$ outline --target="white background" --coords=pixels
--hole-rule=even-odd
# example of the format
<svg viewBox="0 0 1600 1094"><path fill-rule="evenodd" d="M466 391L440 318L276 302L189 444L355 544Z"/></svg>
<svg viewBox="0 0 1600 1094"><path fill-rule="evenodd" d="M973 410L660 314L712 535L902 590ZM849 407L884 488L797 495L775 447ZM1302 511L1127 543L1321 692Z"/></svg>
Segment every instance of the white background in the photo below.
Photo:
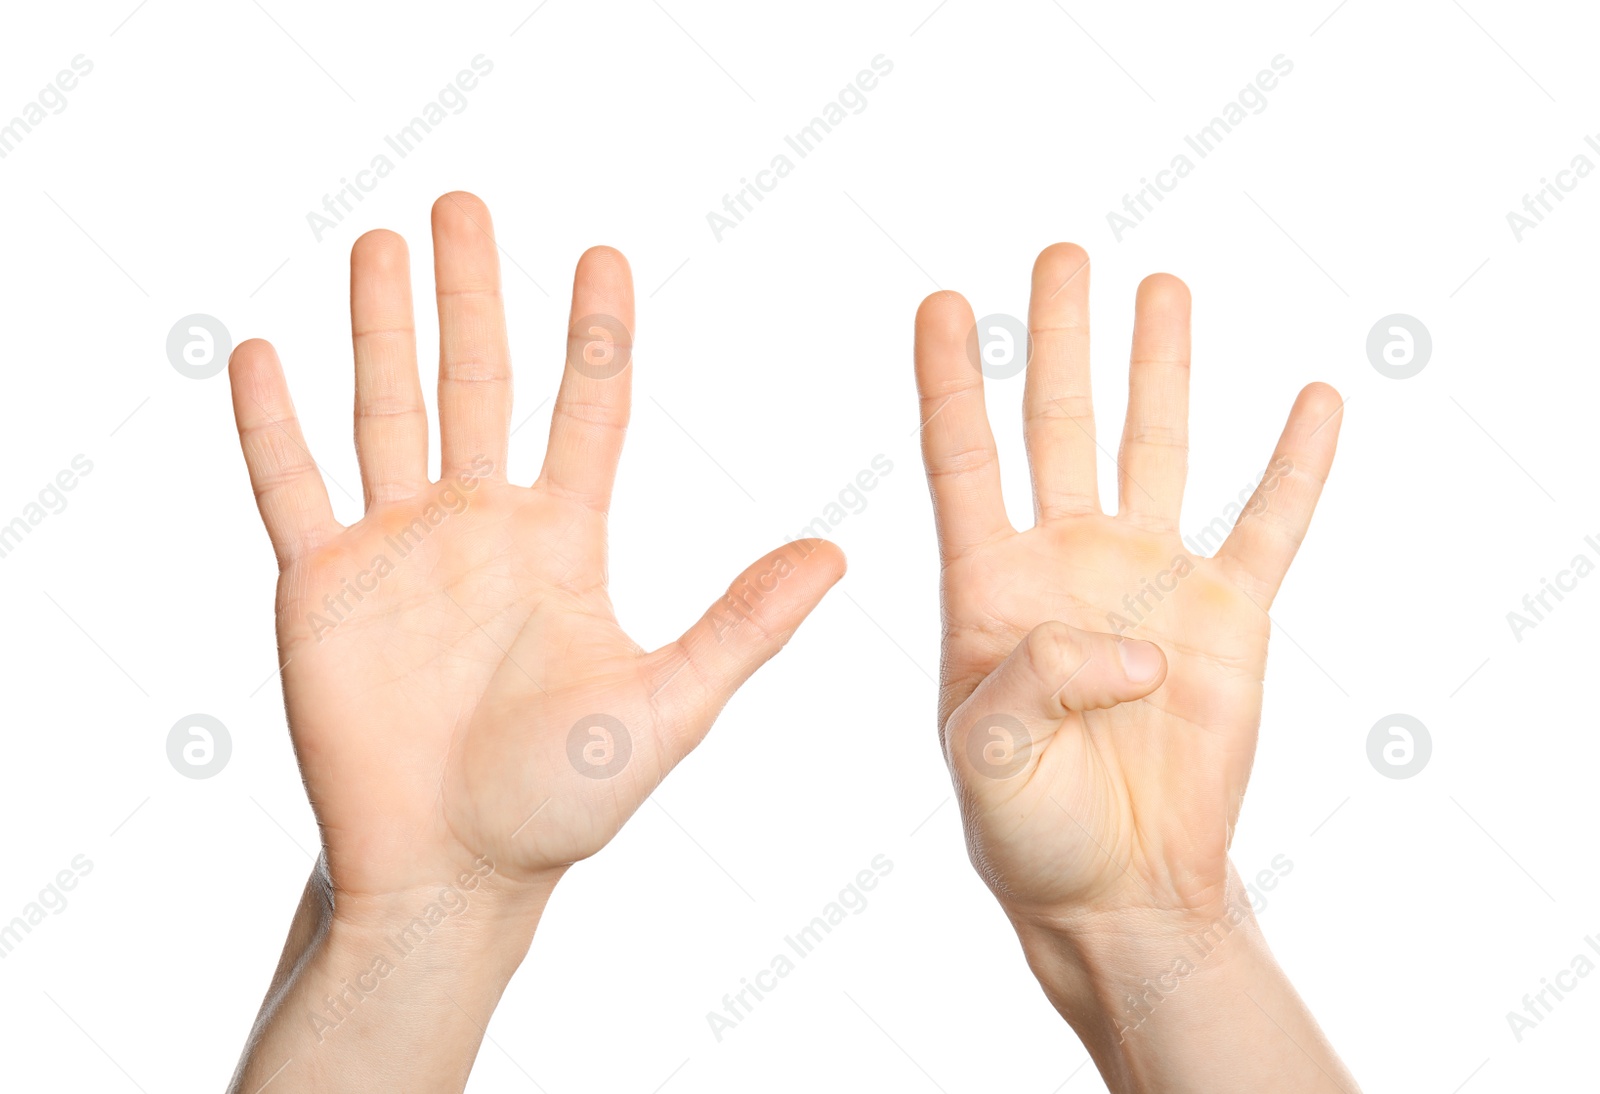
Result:
<svg viewBox="0 0 1600 1094"><path fill-rule="evenodd" d="M635 415L612 512L613 597L626 628L648 648L676 636L746 563L806 525L879 453L894 469L835 532L852 568L788 649L737 696L712 734L602 855L570 872L489 1030L472 1091L1101 1090L1080 1044L1043 1000L997 907L968 866L935 737L936 557L916 446L910 347L915 304L935 287L960 288L978 311L1025 314L1029 264L1044 244L1073 239L1093 254L1098 418L1108 448L1121 424L1133 288L1151 270L1179 273L1194 293L1193 444L1184 531L1198 530L1260 472L1297 389L1322 378L1349 398L1339 456L1310 535L1278 603L1259 756L1233 852L1247 876L1281 853L1294 863L1261 919L1278 956L1367 1091L1592 1090L1600 976L1588 979L1519 1044L1505 1017L1600 932L1592 686L1600 578L1588 580L1518 642L1505 617L1600 533L1593 490L1597 176L1518 242L1505 215L1600 133L1592 10L1491 0L1207 5L963 0L770 6L688 0L430 5L124 2L14 8L0 37L0 121L82 53L94 70L0 165L2 524L80 453L94 470L0 567L6 714L0 777L0 921L18 913L78 853L94 870L0 965L0 1083L15 1089L203 1091L224 1085L267 983L317 842L273 678L272 562L235 442L225 378L185 379L165 359L168 328L196 311L276 343L340 517L357 518L346 300L348 246L368 227L396 228L412 245L425 390L432 385L430 202L455 187L483 195L498 221L519 390L512 477L536 474L559 370L573 261L595 242L623 248L639 282ZM865 912L847 922L720 1044L705 1019L878 853L895 863ZM1294 72L1143 224L1116 242L1105 217L1280 53ZM717 243L705 217L880 53L895 69L744 223ZM321 243L305 217L479 53L494 72ZM1392 381L1366 360L1367 330L1395 311L1426 322L1435 354L1419 377ZM221 718L235 750L221 775L191 781L167 762L167 729L191 711ZM1434 755L1413 779L1383 778L1366 759L1367 730L1396 710L1428 725ZM1030 519L1015 380L989 382L1013 519Z"/></svg>

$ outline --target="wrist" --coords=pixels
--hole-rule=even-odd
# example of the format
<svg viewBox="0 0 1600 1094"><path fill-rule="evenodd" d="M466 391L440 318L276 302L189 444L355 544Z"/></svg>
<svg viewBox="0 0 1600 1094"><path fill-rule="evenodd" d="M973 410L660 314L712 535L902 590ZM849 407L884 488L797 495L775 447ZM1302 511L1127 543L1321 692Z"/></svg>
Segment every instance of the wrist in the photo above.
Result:
<svg viewBox="0 0 1600 1094"><path fill-rule="evenodd" d="M1193 977L1221 978L1259 958L1266 947L1247 899L1227 900L1213 912L1129 908L1061 917L1011 916L1025 954L1047 994L1072 1022L1113 1020L1119 1026L1143 1024L1155 1007L1180 994L1180 988Z"/></svg>
<svg viewBox="0 0 1600 1094"><path fill-rule="evenodd" d="M510 978L525 957L557 874L536 886L525 880L508 885L484 865L434 884L376 895L335 890L320 862L308 884L271 989L231 1089L253 1092L269 1081L288 1092L415 1088L445 1091L462 1089L486 1026Z"/></svg>
<svg viewBox="0 0 1600 1094"><path fill-rule="evenodd" d="M433 883L376 895L328 889L321 947L325 961L337 960L363 968L385 980L403 966L414 971L406 981L442 980L467 981L504 984L524 958L561 870L514 882L498 873L492 860L484 857Z"/></svg>
<svg viewBox="0 0 1600 1094"><path fill-rule="evenodd" d="M1049 1000L1080 1036L1113 1092L1176 1088L1151 1078L1163 1059L1194 1059L1193 1047L1228 1036L1227 1026L1248 998L1274 999L1281 976L1242 887L1230 884L1221 898L1203 908L1166 909L1131 907L1046 915L1009 913L1030 966Z"/></svg>

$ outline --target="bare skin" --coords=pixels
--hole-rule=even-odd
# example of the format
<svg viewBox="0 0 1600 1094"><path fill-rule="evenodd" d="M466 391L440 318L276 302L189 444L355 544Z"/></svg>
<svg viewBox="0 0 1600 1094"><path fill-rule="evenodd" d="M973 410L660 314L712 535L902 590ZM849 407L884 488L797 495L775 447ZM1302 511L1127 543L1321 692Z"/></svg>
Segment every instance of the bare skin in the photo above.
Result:
<svg viewBox="0 0 1600 1094"><path fill-rule="evenodd" d="M607 593L606 518L629 411L634 292L626 259L607 247L587 251L575 272L569 343L542 473L528 487L505 480L512 383L495 242L487 209L471 194L451 193L434 205L433 227L440 335L440 479L429 476L428 421L417 370L406 244L384 230L363 235L352 250L351 310L355 355L355 433L367 510L356 524L340 526L299 429L275 352L265 341L243 342L229 361L235 413L251 480L280 565L277 627L290 731L324 843L275 978L235 1078L233 1090L460 1090L495 1002L526 951L548 896L567 868L603 848L661 780L697 745L734 691L782 646L845 568L840 552L821 540L788 545L759 560L677 642L646 652L619 628ZM393 946L396 934L436 904L435 922Z"/></svg>
<svg viewBox="0 0 1600 1094"><path fill-rule="evenodd" d="M958 793L972 861L1011 919L1047 995L1084 1039L1111 1089L1118 1091L1354 1091L1356 1087L1262 942L1227 856L1257 744L1272 601L1304 535L1332 461L1341 419L1340 396L1322 383L1302 390L1258 492L1214 558L1190 554L1177 531L1186 471L1190 354L1188 289L1169 274L1147 278L1138 292L1116 516L1100 509L1089 379L1088 256L1072 244L1043 251L1034 269L1029 319L1032 347L1023 396L1027 447L1034 487L1036 526L1018 533L1007 520L980 372L970 353L974 316L960 295L943 291L924 300L916 322L916 370L924 424L923 449L938 524L944 630L939 730ZM1203 959L1188 944L1207 933L1227 938Z"/></svg>

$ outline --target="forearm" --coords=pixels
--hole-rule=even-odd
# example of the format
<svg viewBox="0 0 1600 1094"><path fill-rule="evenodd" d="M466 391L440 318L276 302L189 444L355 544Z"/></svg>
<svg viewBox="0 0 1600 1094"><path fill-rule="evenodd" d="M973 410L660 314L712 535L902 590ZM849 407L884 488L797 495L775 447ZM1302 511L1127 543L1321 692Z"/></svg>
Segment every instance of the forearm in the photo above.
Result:
<svg viewBox="0 0 1600 1094"><path fill-rule="evenodd" d="M475 877L473 889L465 890L452 878L442 885L374 900L340 898L337 914L319 865L307 883L276 972L231 1086L234 1094L254 1094L270 1081L272 1094L382 1090L442 1092L463 1089L491 1014L509 980L526 953L553 882L509 895Z"/></svg>
<svg viewBox="0 0 1600 1094"><path fill-rule="evenodd" d="M1067 925L1014 918L1026 955L1048 998L1084 1041L1109 1088L1117 1094L1201 1094L1251 1092L1358 1092L1357 1086L1271 954L1245 899L1236 891L1216 915L1172 915L1143 910L1079 918Z"/></svg>

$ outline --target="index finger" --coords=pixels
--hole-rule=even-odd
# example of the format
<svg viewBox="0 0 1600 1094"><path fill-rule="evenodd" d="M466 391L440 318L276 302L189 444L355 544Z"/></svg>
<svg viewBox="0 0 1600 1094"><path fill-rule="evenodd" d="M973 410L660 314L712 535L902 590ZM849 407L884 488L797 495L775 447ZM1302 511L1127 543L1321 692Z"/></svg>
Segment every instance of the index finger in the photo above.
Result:
<svg viewBox="0 0 1600 1094"><path fill-rule="evenodd" d="M916 313L915 370L920 399L922 452L933 501L942 558L948 561L985 542L1014 531L1004 509L997 451L985 408L982 372L969 354L969 340L976 324L968 302L956 292L941 291L926 298Z"/></svg>

